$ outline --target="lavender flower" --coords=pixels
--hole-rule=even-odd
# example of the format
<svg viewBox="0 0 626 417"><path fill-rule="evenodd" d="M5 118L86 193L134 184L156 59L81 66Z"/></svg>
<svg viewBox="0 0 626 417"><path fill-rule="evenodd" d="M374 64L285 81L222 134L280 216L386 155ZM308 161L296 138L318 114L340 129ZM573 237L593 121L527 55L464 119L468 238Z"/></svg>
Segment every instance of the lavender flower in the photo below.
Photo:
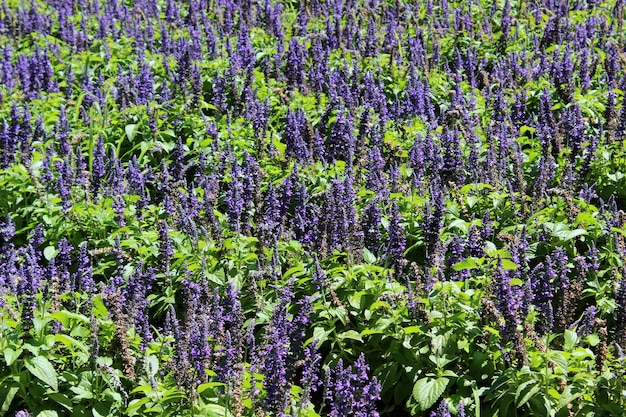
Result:
<svg viewBox="0 0 626 417"><path fill-rule="evenodd" d="M595 323L597 312L596 307L592 305L586 308L581 318L577 323L577 332L580 336L584 337L590 335L593 331Z"/></svg>
<svg viewBox="0 0 626 417"><path fill-rule="evenodd" d="M353 366L345 366L341 358L334 368L326 373L325 388L325 399L329 401L330 412L327 414L332 417L345 417L352 416L375 417L379 415L376 409L376 403L380 398L380 386L377 381L376 377L368 377L369 367L366 362L363 354L361 354Z"/></svg>
<svg viewBox="0 0 626 417"><path fill-rule="evenodd" d="M498 258L498 266L494 278L494 293L497 301L496 305L504 320L501 326L501 334L504 341L513 343L513 348L520 363L525 360L525 349L524 340L517 327L520 323L519 313L521 305L520 301L515 296L511 284L511 279L509 271L502 269L502 258Z"/></svg>
<svg viewBox="0 0 626 417"><path fill-rule="evenodd" d="M437 407L436 411L431 412L431 413L430 417L452 417L446 400L442 399L439 403Z"/></svg>

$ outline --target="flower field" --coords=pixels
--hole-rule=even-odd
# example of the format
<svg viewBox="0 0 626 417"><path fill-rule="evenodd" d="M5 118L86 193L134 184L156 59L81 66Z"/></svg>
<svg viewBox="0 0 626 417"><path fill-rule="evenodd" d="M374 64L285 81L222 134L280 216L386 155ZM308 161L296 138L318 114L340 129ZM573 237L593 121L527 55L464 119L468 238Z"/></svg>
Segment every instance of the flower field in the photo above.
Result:
<svg viewBox="0 0 626 417"><path fill-rule="evenodd" d="M161 416L419 417L626 416L626 3L622 0L290 0L3 0L0 6L0 417Z"/></svg>

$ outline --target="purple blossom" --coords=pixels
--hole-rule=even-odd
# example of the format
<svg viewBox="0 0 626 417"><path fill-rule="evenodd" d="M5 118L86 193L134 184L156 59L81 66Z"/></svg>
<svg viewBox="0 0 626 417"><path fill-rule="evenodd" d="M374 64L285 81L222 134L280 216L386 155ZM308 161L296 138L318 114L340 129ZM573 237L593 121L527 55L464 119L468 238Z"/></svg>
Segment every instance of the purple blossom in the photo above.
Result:
<svg viewBox="0 0 626 417"><path fill-rule="evenodd" d="M502 261L499 257L498 266L494 276L494 293L497 301L496 306L504 318L504 322L501 331L502 336L505 341L513 341L515 349L521 349L521 346L517 346L518 340L516 336L517 327L520 323L519 312L521 306L519 300L515 297L511 283L510 272L502 268Z"/></svg>
<svg viewBox="0 0 626 417"><path fill-rule="evenodd" d="M377 417L379 414L376 408L376 403L380 398L380 392L381 388L377 381L376 377L369 377L369 367L365 360L365 356L361 354L353 366L344 366L343 359L339 359L335 367L326 372L325 389L325 398L328 402L329 411L328 415L332 417L346 417L350 416Z"/></svg>
<svg viewBox="0 0 626 417"><path fill-rule="evenodd" d="M442 398L438 405L436 411L431 412L430 417L452 417L446 400Z"/></svg>
<svg viewBox="0 0 626 417"><path fill-rule="evenodd" d="M577 323L577 332L580 336L584 337L590 335L593 331L595 325L595 321L597 313L596 307L592 305L587 307L583 313L582 317L580 319Z"/></svg>
<svg viewBox="0 0 626 417"><path fill-rule="evenodd" d="M331 161L338 160L343 160L350 164L354 155L355 138L353 132L353 125L350 115L351 114L344 109L340 109L337 114L335 122L331 128L327 143L326 152Z"/></svg>
<svg viewBox="0 0 626 417"><path fill-rule="evenodd" d="M288 110L286 121L286 128L284 134L286 146L286 155L287 155L296 159L300 162L306 162L310 159L311 155L308 142L310 142L312 138L310 138L306 129L307 122L306 115L302 110L299 109L295 111Z"/></svg>

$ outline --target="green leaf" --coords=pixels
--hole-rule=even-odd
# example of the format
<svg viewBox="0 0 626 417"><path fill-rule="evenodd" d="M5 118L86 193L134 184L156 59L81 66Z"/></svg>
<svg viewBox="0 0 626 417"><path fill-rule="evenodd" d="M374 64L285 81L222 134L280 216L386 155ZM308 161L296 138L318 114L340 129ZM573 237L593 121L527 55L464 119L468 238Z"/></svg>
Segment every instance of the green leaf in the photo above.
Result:
<svg viewBox="0 0 626 417"><path fill-rule="evenodd" d="M590 346L594 347L598 345L600 341L600 340L599 336L595 333L588 335L587 337L588 343L589 341Z"/></svg>
<svg viewBox="0 0 626 417"><path fill-rule="evenodd" d="M145 364L146 372L150 377L154 377L157 373L159 369L159 360L157 356L153 355L148 355L145 359Z"/></svg>
<svg viewBox="0 0 626 417"><path fill-rule="evenodd" d="M540 386L536 380L530 380L518 386L515 397L515 399L518 408L523 406L526 403L540 390Z"/></svg>
<svg viewBox="0 0 626 417"><path fill-rule="evenodd" d="M58 413L54 410L44 410L37 414L37 417L58 417Z"/></svg>
<svg viewBox="0 0 626 417"><path fill-rule="evenodd" d="M423 331L421 327L419 326L410 326L403 328L404 333L407 334L423 333Z"/></svg>
<svg viewBox="0 0 626 417"><path fill-rule="evenodd" d="M353 330L349 330L338 335L338 339L349 339L356 340L362 342L363 342L361 336L358 331Z"/></svg>
<svg viewBox="0 0 626 417"><path fill-rule="evenodd" d="M417 401L422 411L429 409L432 405L436 403L445 390L449 382L448 378L441 377L436 379L426 377L421 379L416 382L413 388L413 396Z"/></svg>
<svg viewBox="0 0 626 417"><path fill-rule="evenodd" d="M564 375L568 375L568 362L561 352L557 352L551 351L548 356L548 359L552 362L557 365L557 366L561 371Z"/></svg>
<svg viewBox="0 0 626 417"><path fill-rule="evenodd" d="M577 343L579 338L576 332L568 329L566 329L564 333L565 347L564 345L565 350L569 351L573 349L573 348Z"/></svg>
<svg viewBox="0 0 626 417"><path fill-rule="evenodd" d="M479 268L478 267L477 259L473 257L470 257L458 262L453 265L453 269L456 271Z"/></svg>
<svg viewBox="0 0 626 417"><path fill-rule="evenodd" d="M49 396L48 397L60 405L71 411L73 407L73 405L71 399L66 396L65 394L59 393L51 393L47 395Z"/></svg>
<svg viewBox="0 0 626 417"><path fill-rule="evenodd" d="M220 388L220 389L226 386L226 384L221 382L207 382L209 383L205 383L198 386L197 391L198 394L202 394L204 391L211 390L213 394L213 392L215 388Z"/></svg>
<svg viewBox="0 0 626 417"><path fill-rule="evenodd" d="M130 402L126 410L126 413L130 416L132 416L138 414L136 410L137 410L147 403L151 401L149 397L142 397L144 398L134 400Z"/></svg>
<svg viewBox="0 0 626 417"><path fill-rule="evenodd" d="M377 261L377 259L375 255L370 251L366 248L364 248L363 251L363 258L366 263L371 264L375 264Z"/></svg>
<svg viewBox="0 0 626 417"><path fill-rule="evenodd" d="M579 229L569 230L568 224L561 223L557 223L552 231L552 235L557 238L564 241L568 241L582 235L586 235L587 231L583 229Z"/></svg>
<svg viewBox="0 0 626 417"><path fill-rule="evenodd" d="M37 356L26 360L25 365L29 372L34 376L51 387L54 391L58 391L58 379L57 374L52 364L45 357L41 356Z"/></svg>
<svg viewBox="0 0 626 417"><path fill-rule="evenodd" d="M6 393L1 407L0 408L0 415L4 415L9 409L14 398L16 394L19 390L19 387L13 386L15 387L10 387ZM5 393L2 391L0 391L0 393Z"/></svg>
<svg viewBox="0 0 626 417"><path fill-rule="evenodd" d="M361 336L365 336L375 334L384 334L384 331L379 329L364 329L360 334Z"/></svg>
<svg viewBox="0 0 626 417"><path fill-rule="evenodd" d="M134 142L133 141L137 133L138 128L138 124L129 124L125 126L125 132L130 142Z"/></svg>
<svg viewBox="0 0 626 417"><path fill-rule="evenodd" d="M501 259L502 267L505 270L514 270L518 269L518 266L513 262L507 259Z"/></svg>
<svg viewBox="0 0 626 417"><path fill-rule="evenodd" d="M328 335L332 332L326 330L322 327L319 327L319 326L314 328L313 333L313 340L317 340L317 348L321 347L328 339Z"/></svg>
<svg viewBox="0 0 626 417"><path fill-rule="evenodd" d="M55 335L54 336L55 342L59 342L64 344L64 345L68 347L72 347L72 346L84 352L89 352L89 350L85 344L76 339L64 334L57 334Z"/></svg>
<svg viewBox="0 0 626 417"><path fill-rule="evenodd" d="M7 365L8 366L12 365L15 361L20 356L23 351L22 347L17 349L18 350L14 350L10 348L5 348L4 351L5 361Z"/></svg>
<svg viewBox="0 0 626 417"><path fill-rule="evenodd" d="M56 248L53 246L48 246L43 250L43 254L46 260L49 261L56 256L57 252Z"/></svg>
<svg viewBox="0 0 626 417"><path fill-rule="evenodd" d="M105 305L101 296L96 296L92 298L93 306L93 312L96 317L100 318L105 317L108 315L108 311Z"/></svg>

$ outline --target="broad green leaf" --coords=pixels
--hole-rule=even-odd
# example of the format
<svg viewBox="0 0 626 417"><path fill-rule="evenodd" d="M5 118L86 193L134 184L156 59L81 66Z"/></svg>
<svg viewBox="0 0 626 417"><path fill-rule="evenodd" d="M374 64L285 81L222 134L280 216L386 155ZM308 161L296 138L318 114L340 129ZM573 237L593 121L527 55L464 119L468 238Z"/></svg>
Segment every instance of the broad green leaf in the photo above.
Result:
<svg viewBox="0 0 626 417"><path fill-rule="evenodd" d="M151 401L149 397L143 397L143 398L132 400L129 404L126 410L127 415L132 416L137 414L137 410L147 403Z"/></svg>
<svg viewBox="0 0 626 417"><path fill-rule="evenodd" d="M313 333L313 340L317 340L317 348L321 347L328 339L328 335L332 332L326 330L322 327L319 327L319 326L314 328Z"/></svg>
<svg viewBox="0 0 626 417"><path fill-rule="evenodd" d="M502 267L505 270L516 270L518 267L515 263L507 259L501 259Z"/></svg>
<svg viewBox="0 0 626 417"><path fill-rule="evenodd" d="M589 341L590 346L594 347L597 346L600 341L600 340L599 336L595 333L588 335L587 337L588 343Z"/></svg>
<svg viewBox="0 0 626 417"><path fill-rule="evenodd" d="M563 374L566 375L568 374L568 362L561 352L559 352L551 351L548 356L548 359L555 364L556 364Z"/></svg>
<svg viewBox="0 0 626 417"><path fill-rule="evenodd" d="M145 359L145 364L146 372L150 377L154 377L157 373L159 369L159 360L157 356L153 355L148 355Z"/></svg>
<svg viewBox="0 0 626 417"><path fill-rule="evenodd" d="M25 365L29 372L34 376L51 387L54 391L58 391L58 379L56 371L51 363L45 357L41 356L37 356L26 360Z"/></svg>
<svg viewBox="0 0 626 417"><path fill-rule="evenodd" d="M363 258L366 263L371 264L375 264L377 261L377 259L375 255L370 251L366 248L364 248L363 251Z"/></svg>
<svg viewBox="0 0 626 417"><path fill-rule="evenodd" d="M448 378L440 377L436 379L428 377L420 379L416 382L413 388L413 396L417 401L422 411L426 410L436 403L445 390L449 382Z"/></svg>
<svg viewBox="0 0 626 417"><path fill-rule="evenodd" d="M407 334L423 333L423 331L421 327L419 326L410 326L403 328L403 331Z"/></svg>
<svg viewBox="0 0 626 417"><path fill-rule="evenodd" d="M360 334L361 336L365 336L375 334L381 334L385 333L381 330L379 329L364 329Z"/></svg>
<svg viewBox="0 0 626 417"><path fill-rule="evenodd" d="M456 271L479 268L478 267L477 259L473 257L470 257L458 262L453 265L453 269Z"/></svg>
<svg viewBox="0 0 626 417"><path fill-rule="evenodd" d="M20 356L23 351L22 347L17 349L18 350L14 350L10 348L5 348L4 351L5 361L7 365L8 366L12 365L15 361Z"/></svg>
<svg viewBox="0 0 626 417"><path fill-rule="evenodd" d="M55 336L54 334L55 342L59 342L64 344L65 346L70 347L74 347L84 352L89 352L89 350L85 344L80 341L69 336L64 334L56 334Z"/></svg>
<svg viewBox="0 0 626 417"><path fill-rule="evenodd" d="M50 315L51 318L57 320L67 327L72 319L86 324L89 323L89 319L86 316L65 310L59 310L61 311L56 311Z"/></svg>
<svg viewBox="0 0 626 417"><path fill-rule="evenodd" d="M56 256L57 252L56 248L53 246L48 246L43 250L43 254L46 260L49 261Z"/></svg>
<svg viewBox="0 0 626 417"><path fill-rule="evenodd" d="M578 336L576 332L568 329L566 329L564 333L565 347L564 345L565 350L569 351L573 349L573 348L578 342Z"/></svg>
<svg viewBox="0 0 626 417"><path fill-rule="evenodd" d="M138 128L138 124L129 124L125 126L125 132L127 137L130 142L134 142L133 141L137 133Z"/></svg>
<svg viewBox="0 0 626 417"><path fill-rule="evenodd" d="M525 382L518 386L515 397L515 400L518 408L523 406L525 404L540 390L540 386L537 380L531 380L526 382Z"/></svg>
<svg viewBox="0 0 626 417"><path fill-rule="evenodd" d="M57 411L53 410L44 410L37 414L37 417L58 417L58 415Z"/></svg>
<svg viewBox="0 0 626 417"><path fill-rule="evenodd" d="M207 382L209 383L204 383L199 385L197 389L198 394L202 394L205 391L212 388L221 388L226 386L226 384L221 382Z"/></svg>
<svg viewBox="0 0 626 417"><path fill-rule="evenodd" d="M93 306L93 312L96 316L100 318L108 316L108 311L105 305L101 296L95 296L92 298Z"/></svg>
<svg viewBox="0 0 626 417"><path fill-rule="evenodd" d="M350 330L339 334L338 337L340 339L349 339L356 340L361 342L363 341L360 334L356 331L354 330Z"/></svg>
<svg viewBox="0 0 626 417"><path fill-rule="evenodd" d="M72 400L65 395L66 394L58 393L51 393L47 395L49 396L48 397L60 405L71 411L73 407Z"/></svg>
<svg viewBox="0 0 626 417"><path fill-rule="evenodd" d="M582 235L586 235L587 231L583 229L578 229L570 230L567 224L561 223L557 223L552 231L552 235L557 238L564 241L568 241Z"/></svg>

